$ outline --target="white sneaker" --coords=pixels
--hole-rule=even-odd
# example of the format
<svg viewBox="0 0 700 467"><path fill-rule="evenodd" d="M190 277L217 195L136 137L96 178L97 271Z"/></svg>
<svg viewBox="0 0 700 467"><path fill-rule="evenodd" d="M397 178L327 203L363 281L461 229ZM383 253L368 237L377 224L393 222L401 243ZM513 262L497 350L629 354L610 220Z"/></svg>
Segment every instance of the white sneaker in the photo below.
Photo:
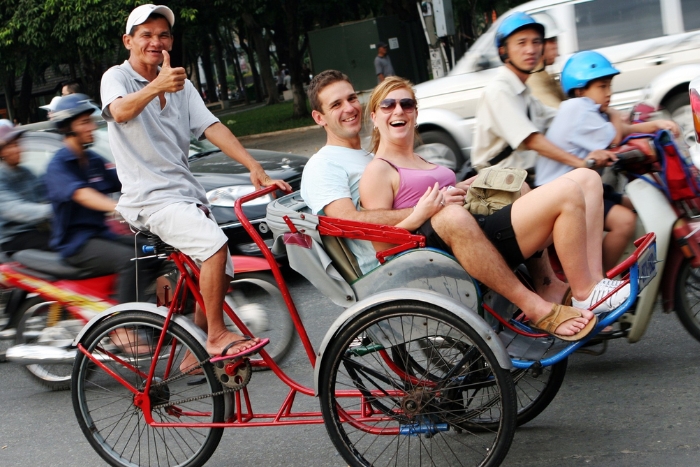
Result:
<svg viewBox="0 0 700 467"><path fill-rule="evenodd" d="M602 279L595 287L587 299L580 301L572 297L572 306L581 309L588 309L619 286L623 282L607 279ZM618 307L626 300L630 293L630 284L626 285L609 297L592 311L597 315L601 313L612 311Z"/></svg>

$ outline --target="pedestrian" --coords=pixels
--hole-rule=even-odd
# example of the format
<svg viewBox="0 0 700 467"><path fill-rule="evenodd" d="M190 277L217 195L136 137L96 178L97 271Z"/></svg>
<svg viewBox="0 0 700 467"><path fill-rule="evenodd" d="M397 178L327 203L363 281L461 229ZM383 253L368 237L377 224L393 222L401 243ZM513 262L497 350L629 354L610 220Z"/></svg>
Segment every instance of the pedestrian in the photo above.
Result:
<svg viewBox="0 0 700 467"><path fill-rule="evenodd" d="M64 96L81 92L81 88L79 83L75 81L70 81L62 86L62 96Z"/></svg>
<svg viewBox="0 0 700 467"><path fill-rule="evenodd" d="M395 74L391 60L388 54L388 46L385 42L381 41L377 43L378 53L374 60L375 72L377 76L378 83L381 83L387 76L395 76Z"/></svg>

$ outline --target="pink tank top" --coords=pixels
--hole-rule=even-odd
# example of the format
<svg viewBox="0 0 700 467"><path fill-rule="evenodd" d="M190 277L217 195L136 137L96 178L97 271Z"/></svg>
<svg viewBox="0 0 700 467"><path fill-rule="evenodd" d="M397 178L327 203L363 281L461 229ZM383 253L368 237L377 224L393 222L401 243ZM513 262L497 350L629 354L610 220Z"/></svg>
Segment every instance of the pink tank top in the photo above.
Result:
<svg viewBox="0 0 700 467"><path fill-rule="evenodd" d="M440 188L456 184L456 177L453 171L443 166L435 165L434 168L428 170L407 168L399 167L385 159L379 158L389 164L399 172L400 181L400 185L393 202L393 209L402 209L415 206L426 191L428 187L432 187L437 181Z"/></svg>

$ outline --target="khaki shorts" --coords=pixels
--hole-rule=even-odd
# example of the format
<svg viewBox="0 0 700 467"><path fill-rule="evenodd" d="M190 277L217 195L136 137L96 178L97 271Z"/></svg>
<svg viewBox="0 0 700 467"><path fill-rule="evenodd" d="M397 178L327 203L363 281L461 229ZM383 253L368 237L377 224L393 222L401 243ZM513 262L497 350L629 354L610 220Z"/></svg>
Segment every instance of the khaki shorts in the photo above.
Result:
<svg viewBox="0 0 700 467"><path fill-rule="evenodd" d="M190 257L200 265L216 253L228 240L211 213L208 218L204 212L193 203L179 202L167 206L149 216L139 215L134 223L137 228L147 230L156 235L166 243L176 248ZM233 264L227 249L227 261L225 271L228 276L233 277L234 273Z"/></svg>

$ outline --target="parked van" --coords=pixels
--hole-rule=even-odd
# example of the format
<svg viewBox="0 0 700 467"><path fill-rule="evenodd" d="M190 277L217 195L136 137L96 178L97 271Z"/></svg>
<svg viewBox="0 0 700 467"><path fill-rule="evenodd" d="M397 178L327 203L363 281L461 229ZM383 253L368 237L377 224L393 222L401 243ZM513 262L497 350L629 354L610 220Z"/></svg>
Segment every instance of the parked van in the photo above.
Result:
<svg viewBox="0 0 700 467"><path fill-rule="evenodd" d="M672 118L680 124L689 145L695 141L688 91L689 82L700 74L700 0L537 0L523 4L504 14L480 37L446 77L432 80L416 86L419 110L418 127L424 146L417 149L425 158L457 170L470 159L476 108L483 89L493 78L501 64L494 41L496 28L503 18L516 11L524 11L530 14L543 13L549 15L561 32L558 38L560 58L547 70L557 76L570 55L581 50L596 50L608 58L621 73L614 79L611 105L620 110L627 110L642 99L652 105L666 109Z"/></svg>

